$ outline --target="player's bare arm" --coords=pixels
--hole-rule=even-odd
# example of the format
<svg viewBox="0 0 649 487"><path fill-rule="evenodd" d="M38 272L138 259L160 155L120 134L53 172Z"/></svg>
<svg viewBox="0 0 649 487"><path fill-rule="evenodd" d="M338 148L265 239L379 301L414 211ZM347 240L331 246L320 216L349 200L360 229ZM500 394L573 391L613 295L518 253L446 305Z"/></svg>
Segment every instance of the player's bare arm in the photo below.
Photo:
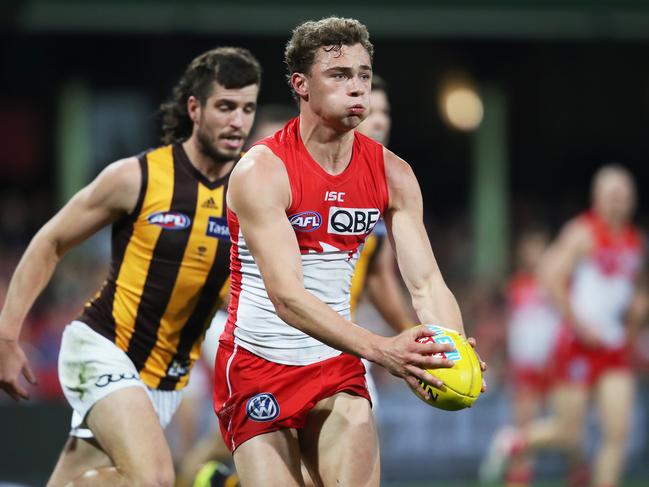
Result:
<svg viewBox="0 0 649 487"><path fill-rule="evenodd" d="M548 291L552 299L562 312L568 322L584 341L596 345L600 342L595 335L579 322L575 315L570 302L569 287L570 280L579 262L589 251L593 244L592 239L587 227L580 220L575 220L568 223L561 231L557 239L548 248L540 263L538 273L539 281Z"/></svg>
<svg viewBox="0 0 649 487"><path fill-rule="evenodd" d="M384 244L380 249L376 258L368 271L366 285L369 297L372 303L379 312L382 317L394 331L399 332L408 329L414 320L407 314L408 307L401 292L400 287L393 268L394 257L390 245Z"/></svg>
<svg viewBox="0 0 649 487"><path fill-rule="evenodd" d="M239 162L231 175L228 193L228 207L237 214L241 230L261 272L265 286L280 318L287 323L339 350L357 355L385 366L392 373L406 379L411 386L426 394L417 382L417 378L430 382L431 376L425 372L426 368L451 366L451 362L427 355L449 349L433 343L429 349L416 342L416 338L429 334L425 329L410 330L403 334L392 338L378 336L346 320L304 288L301 259L298 244L293 230L286 216L286 209L290 204L290 188L288 176L282 162L268 148L257 146L250 150Z"/></svg>
<svg viewBox="0 0 649 487"><path fill-rule="evenodd" d="M458 304L445 282L435 259L423 222L423 205L420 187L410 166L387 149L384 149L385 164L390 200L390 206L385 218L389 235L394 247L401 274L411 295L414 309L422 323L439 324L456 330L464 334L462 319Z"/></svg>
<svg viewBox="0 0 649 487"><path fill-rule="evenodd" d="M637 283L636 289L625 316L625 322L628 332L628 343L635 344L643 326L646 326L647 320L649 316L649 270L645 264L636 279ZM647 245L643 238L643 248Z"/></svg>
<svg viewBox="0 0 649 487"><path fill-rule="evenodd" d="M141 183L141 174L137 158L128 158L111 164L91 183L80 191L35 235L21 259L11 280L3 309L0 315L0 387L15 399L28 397L27 391L18 383L19 376L22 372L30 383L35 381L18 340L24 319L35 300L50 280L59 260L67 251L84 241L101 228L133 210L136 204Z"/></svg>

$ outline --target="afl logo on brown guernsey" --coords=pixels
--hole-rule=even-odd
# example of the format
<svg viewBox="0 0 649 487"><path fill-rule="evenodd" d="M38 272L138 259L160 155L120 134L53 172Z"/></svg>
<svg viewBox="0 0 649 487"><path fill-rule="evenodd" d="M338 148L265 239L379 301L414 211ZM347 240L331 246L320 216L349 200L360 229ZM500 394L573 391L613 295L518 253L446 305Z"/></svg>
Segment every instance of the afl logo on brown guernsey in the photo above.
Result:
<svg viewBox="0 0 649 487"><path fill-rule="evenodd" d="M189 227L191 223L191 219L183 213L170 211L163 211L154 213L148 216L147 221L164 229L173 230L181 230Z"/></svg>

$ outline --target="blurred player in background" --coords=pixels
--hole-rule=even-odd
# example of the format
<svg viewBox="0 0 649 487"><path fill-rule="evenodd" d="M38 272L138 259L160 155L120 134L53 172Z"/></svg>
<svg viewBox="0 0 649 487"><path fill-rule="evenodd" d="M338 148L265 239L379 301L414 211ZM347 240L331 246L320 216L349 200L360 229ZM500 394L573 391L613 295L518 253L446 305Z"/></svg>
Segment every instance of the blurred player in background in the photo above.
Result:
<svg viewBox="0 0 649 487"><path fill-rule="evenodd" d="M381 337L349 322L349 285L357 251L383 212L396 248L399 263L420 319L463 330L460 312L437 267L423 224L420 189L410 167L380 144L353 130L366 116L369 106L372 48L366 28L356 20L332 17L303 23L294 30L285 52L290 84L300 106L300 116L290 121L281 132L250 149L232 174L228 194L230 230L233 239L232 290L228 321L217 352L214 401L224 439L234 454L235 465L245 487L272 483L284 486L303 485L300 465L303 460L317 485L380 485L378 441L360 356L381 364L429 398L417 380L441 384L423 369L452 365L447 360L427 355L451 348L431 343L436 350L424 350L415 339L429 332L424 328L408 330L395 337Z"/></svg>
<svg viewBox="0 0 649 487"><path fill-rule="evenodd" d="M558 339L555 357L557 385L553 402L553 416L537 421L507 437L493 450L502 452L496 456L505 461L513 456L540 448L560 449L568 454L572 472L571 485L588 485L588 477L580 466L584 464L582 448L585 422L590 401L596 404L601 433L591 473L593 487L620 487L625 462L625 451L634 404L635 382L629 365L630 345L647 316L646 291L643 272L645 247L644 239L631 222L636 203L636 186L632 175L621 165L607 165L598 170L592 183L592 209L568 222L544 257L539 270L540 278L562 313L564 326Z"/></svg>
<svg viewBox="0 0 649 487"><path fill-rule="evenodd" d="M106 225L112 224L112 262L107 281L78 318L64 330L59 358L59 377L64 392L74 411L70 435L49 482L48 486L129 486L144 485L173 486L174 478L172 459L163 431L178 405L194 361L198 358L204 332L221 300L229 274L229 238L225 216L225 191L228 178L253 123L261 77L260 64L245 48L220 48L203 53L191 62L173 92L173 98L161 107L165 146L110 164L93 182L79 192L35 235L14 274L0 318L0 387L15 399L28 397L18 379L21 372L31 381L32 375L18 342L21 326L35 299L47 284L63 254Z"/></svg>
<svg viewBox="0 0 649 487"><path fill-rule="evenodd" d="M272 135L282 129L287 122L298 114L296 105L286 104L264 104L259 107L251 135L248 139L246 150L248 149L258 141L264 138Z"/></svg>
<svg viewBox="0 0 649 487"><path fill-rule="evenodd" d="M552 302L547 292L539 283L537 277L539 262L549 242L548 234L541 228L535 228L523 232L518 241L516 251L516 269L510 280L508 287L507 349L508 361L507 371L509 376L511 389L514 425L518 428L525 428L539 416L551 391L554 377L552 368L554 361L553 356L560 324L560 314ZM532 485L533 473L533 464L531 455L520 455L510 460L505 477L505 487L526 487ZM496 435L509 434L507 429Z"/></svg>

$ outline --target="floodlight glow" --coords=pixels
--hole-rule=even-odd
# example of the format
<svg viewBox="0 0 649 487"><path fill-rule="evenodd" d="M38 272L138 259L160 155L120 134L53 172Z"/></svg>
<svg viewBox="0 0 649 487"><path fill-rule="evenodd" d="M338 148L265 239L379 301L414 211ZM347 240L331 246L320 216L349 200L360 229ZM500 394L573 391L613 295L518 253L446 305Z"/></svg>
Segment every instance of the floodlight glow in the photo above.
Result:
<svg viewBox="0 0 649 487"><path fill-rule="evenodd" d="M481 123L484 113L483 103L476 91L471 86L449 86L442 94L441 101L443 115L448 124L456 129L464 131L471 131L476 129Z"/></svg>

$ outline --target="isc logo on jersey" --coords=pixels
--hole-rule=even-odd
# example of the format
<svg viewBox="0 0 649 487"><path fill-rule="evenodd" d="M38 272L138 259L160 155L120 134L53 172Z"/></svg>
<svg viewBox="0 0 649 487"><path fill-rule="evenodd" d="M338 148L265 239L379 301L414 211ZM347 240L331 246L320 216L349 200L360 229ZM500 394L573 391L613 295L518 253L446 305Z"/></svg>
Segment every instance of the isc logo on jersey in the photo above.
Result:
<svg viewBox="0 0 649 487"><path fill-rule="evenodd" d="M190 226L191 220L188 216L180 212L166 211L154 213L148 216L147 221L150 223L169 230L181 230Z"/></svg>
<svg viewBox="0 0 649 487"><path fill-rule="evenodd" d="M379 210L375 208L351 208L331 207L329 211L328 229L328 233L339 235L358 235L370 233L379 220L381 214Z"/></svg>
<svg viewBox="0 0 649 487"><path fill-rule="evenodd" d="M296 231L305 232L309 232L313 231L317 229L321 226L322 222L322 218L320 214L314 211L305 211L290 216L289 221L293 227Z"/></svg>

